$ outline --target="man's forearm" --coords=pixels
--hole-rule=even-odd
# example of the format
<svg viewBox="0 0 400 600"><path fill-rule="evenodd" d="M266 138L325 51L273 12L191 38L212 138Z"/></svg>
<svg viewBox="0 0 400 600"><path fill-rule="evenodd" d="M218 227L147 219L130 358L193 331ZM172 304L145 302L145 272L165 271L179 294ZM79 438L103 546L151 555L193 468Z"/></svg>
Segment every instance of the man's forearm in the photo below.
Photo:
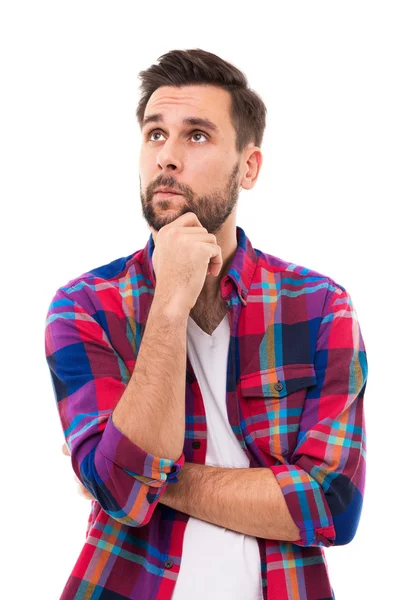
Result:
<svg viewBox="0 0 400 600"><path fill-rule="evenodd" d="M161 291L158 296L156 289L134 370L126 389L115 408L112 417L115 426L129 439L148 453L175 461L179 458L183 450L185 426L185 382L187 349L186 342L188 313L173 304L164 302Z"/></svg>
<svg viewBox="0 0 400 600"><path fill-rule="evenodd" d="M300 539L300 532L290 515L281 489L271 470L267 468L223 468L186 462L178 475L178 483L170 484L158 502L194 517L243 534L275 540L296 541Z"/></svg>

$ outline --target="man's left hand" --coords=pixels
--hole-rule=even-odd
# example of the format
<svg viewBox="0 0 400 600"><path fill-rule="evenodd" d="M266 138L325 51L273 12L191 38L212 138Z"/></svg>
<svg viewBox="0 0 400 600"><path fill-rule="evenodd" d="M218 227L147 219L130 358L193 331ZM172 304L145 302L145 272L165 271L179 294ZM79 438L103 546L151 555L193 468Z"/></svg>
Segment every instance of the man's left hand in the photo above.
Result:
<svg viewBox="0 0 400 600"><path fill-rule="evenodd" d="M96 500L79 480L75 473L74 472L74 477L78 485L78 493L84 497L85 499L92 500ZM70 456L70 452L65 442L62 447L62 451L64 455L69 456Z"/></svg>

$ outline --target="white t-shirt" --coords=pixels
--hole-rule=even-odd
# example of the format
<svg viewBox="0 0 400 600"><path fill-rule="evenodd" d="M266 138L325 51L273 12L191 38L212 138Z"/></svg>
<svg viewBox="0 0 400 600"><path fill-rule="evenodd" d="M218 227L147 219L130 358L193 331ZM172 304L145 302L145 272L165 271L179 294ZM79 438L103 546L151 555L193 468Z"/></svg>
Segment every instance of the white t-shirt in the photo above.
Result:
<svg viewBox="0 0 400 600"><path fill-rule="evenodd" d="M195 518L190 516L185 530L180 571L174 589L172 600L238 600L263 600L260 555L257 541L255 537L236 532ZM203 331L191 317L188 318L187 337L187 353L201 389L206 413L207 431L207 450L205 464L219 467L244 468L249 466L249 459L239 444L228 421L226 402L226 387L227 365L230 334L228 314L210 335Z"/></svg>

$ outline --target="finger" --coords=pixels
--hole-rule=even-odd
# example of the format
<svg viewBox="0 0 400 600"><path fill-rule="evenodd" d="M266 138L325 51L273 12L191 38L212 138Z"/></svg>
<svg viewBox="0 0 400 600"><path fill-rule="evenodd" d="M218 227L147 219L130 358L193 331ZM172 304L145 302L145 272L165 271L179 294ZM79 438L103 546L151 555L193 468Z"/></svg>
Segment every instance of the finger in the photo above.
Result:
<svg viewBox="0 0 400 600"><path fill-rule="evenodd" d="M81 483L78 490L78 491L84 498L90 500L94 500L93 496L90 493Z"/></svg>
<svg viewBox="0 0 400 600"><path fill-rule="evenodd" d="M216 277L218 276L223 266L222 251L220 247L218 246L219 251L216 255L211 257L208 266L208 274L211 274Z"/></svg>
<svg viewBox="0 0 400 600"><path fill-rule="evenodd" d="M78 487L78 491L80 495L86 499L92 500L93 498L86 488L81 484Z"/></svg>
<svg viewBox="0 0 400 600"><path fill-rule="evenodd" d="M70 452L68 448L68 447L64 441L64 443L62 447L62 451L64 455L69 456L70 456Z"/></svg>
<svg viewBox="0 0 400 600"><path fill-rule="evenodd" d="M81 482L76 475L77 474L74 474L74 478L77 484L78 493L86 499L92 500L96 500L95 499L85 487Z"/></svg>

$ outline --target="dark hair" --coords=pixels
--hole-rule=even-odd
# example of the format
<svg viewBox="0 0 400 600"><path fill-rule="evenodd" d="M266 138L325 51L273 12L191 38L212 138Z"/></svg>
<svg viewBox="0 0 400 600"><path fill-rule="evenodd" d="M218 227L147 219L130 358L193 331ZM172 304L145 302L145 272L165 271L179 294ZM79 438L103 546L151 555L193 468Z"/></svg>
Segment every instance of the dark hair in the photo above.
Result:
<svg viewBox="0 0 400 600"><path fill-rule="evenodd" d="M163 55L158 58L159 64L154 64L146 70L140 72L138 76L142 81L140 88L142 93L135 113L141 129L147 103L154 91L162 86L212 85L225 89L230 93L231 99L230 116L232 124L236 132L236 148L238 153L242 152L249 142L254 142L257 147L261 147L266 121L267 109L262 99L256 92L249 88L246 76L237 68L214 54L198 48L186 50L173 50Z"/></svg>

